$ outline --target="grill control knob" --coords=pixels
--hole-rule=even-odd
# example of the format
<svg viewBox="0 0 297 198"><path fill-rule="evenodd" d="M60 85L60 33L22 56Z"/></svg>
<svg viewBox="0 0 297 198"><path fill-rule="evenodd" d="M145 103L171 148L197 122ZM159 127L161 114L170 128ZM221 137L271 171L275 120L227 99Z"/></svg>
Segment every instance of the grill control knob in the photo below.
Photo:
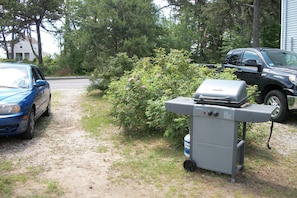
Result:
<svg viewBox="0 0 297 198"><path fill-rule="evenodd" d="M208 111L208 116L212 116L213 114L213 112L212 111Z"/></svg>
<svg viewBox="0 0 297 198"><path fill-rule="evenodd" d="M217 117L219 114L219 112L215 111L214 113L214 117Z"/></svg>

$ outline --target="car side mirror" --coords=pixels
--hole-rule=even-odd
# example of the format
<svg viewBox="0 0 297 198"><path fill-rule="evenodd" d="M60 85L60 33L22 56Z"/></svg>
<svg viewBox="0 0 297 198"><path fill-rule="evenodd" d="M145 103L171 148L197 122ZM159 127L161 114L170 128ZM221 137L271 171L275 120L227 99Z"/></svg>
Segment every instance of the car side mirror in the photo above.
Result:
<svg viewBox="0 0 297 198"><path fill-rule="evenodd" d="M245 61L245 66L257 66L258 65L256 60L252 59L249 59Z"/></svg>
<svg viewBox="0 0 297 198"><path fill-rule="evenodd" d="M36 87L45 86L46 84L45 80L36 80L35 85Z"/></svg>
<svg viewBox="0 0 297 198"><path fill-rule="evenodd" d="M262 65L257 63L257 61L253 59L249 59L245 61L245 66L248 66L257 67L257 71L260 72L262 72Z"/></svg>

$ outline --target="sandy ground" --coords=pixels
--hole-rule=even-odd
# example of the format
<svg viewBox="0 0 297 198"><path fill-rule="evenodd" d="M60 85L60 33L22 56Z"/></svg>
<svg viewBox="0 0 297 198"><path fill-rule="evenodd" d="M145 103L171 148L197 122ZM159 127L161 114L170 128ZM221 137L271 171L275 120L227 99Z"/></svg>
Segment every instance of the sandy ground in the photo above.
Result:
<svg viewBox="0 0 297 198"><path fill-rule="evenodd" d="M42 119L52 119L47 127L37 126L36 137L31 140L21 140L17 138L0 138L0 160L11 160L15 166L20 168L14 171L18 174L27 172L29 168L40 169L40 173L35 179L15 188L14 197L21 196L29 196L35 194L42 194L49 182L57 182L57 186L62 188L63 194L56 197L72 198L77 197L109 197L109 193L111 184L109 183L108 176L112 162L117 159L116 155L109 152L98 152L98 147L111 148L111 144L105 141L99 141L94 138L88 137L88 133L81 128L79 119L81 114L80 103L80 95L83 94L83 90L66 90L62 92L62 96L59 100L59 106L53 104L51 117Z"/></svg>

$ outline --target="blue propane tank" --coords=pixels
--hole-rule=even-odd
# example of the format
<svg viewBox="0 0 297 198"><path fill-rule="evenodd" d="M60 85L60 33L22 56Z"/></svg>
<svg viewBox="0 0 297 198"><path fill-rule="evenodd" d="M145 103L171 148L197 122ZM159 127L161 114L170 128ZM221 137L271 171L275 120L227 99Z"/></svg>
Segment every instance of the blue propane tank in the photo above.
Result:
<svg viewBox="0 0 297 198"><path fill-rule="evenodd" d="M187 134L184 138L184 154L187 159L191 158L190 157L190 134Z"/></svg>

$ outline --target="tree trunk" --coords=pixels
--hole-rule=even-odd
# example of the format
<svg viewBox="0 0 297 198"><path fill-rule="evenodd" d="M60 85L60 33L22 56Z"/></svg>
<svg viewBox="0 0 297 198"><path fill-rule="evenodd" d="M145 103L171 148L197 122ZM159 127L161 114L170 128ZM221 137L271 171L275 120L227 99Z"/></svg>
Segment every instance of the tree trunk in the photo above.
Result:
<svg viewBox="0 0 297 198"><path fill-rule="evenodd" d="M254 0L254 4L253 2L254 8L253 25L253 34L252 43L252 47L259 47L259 31L260 15L260 0Z"/></svg>
<svg viewBox="0 0 297 198"><path fill-rule="evenodd" d="M6 52L6 56L8 60L9 58L9 51L6 39L3 29L1 29L2 36L5 50Z"/></svg>
<svg viewBox="0 0 297 198"><path fill-rule="evenodd" d="M38 42L38 61L39 65L42 65L43 64L42 49L41 37L40 28L40 24L42 24L38 22L39 23L36 23L37 40Z"/></svg>
<svg viewBox="0 0 297 198"><path fill-rule="evenodd" d="M16 58L15 55L14 51L15 53L14 48L16 43L15 38L16 34L15 33L15 25L13 28L12 39L10 43L10 46L11 50L10 57L8 54L9 58L11 59L15 59Z"/></svg>

